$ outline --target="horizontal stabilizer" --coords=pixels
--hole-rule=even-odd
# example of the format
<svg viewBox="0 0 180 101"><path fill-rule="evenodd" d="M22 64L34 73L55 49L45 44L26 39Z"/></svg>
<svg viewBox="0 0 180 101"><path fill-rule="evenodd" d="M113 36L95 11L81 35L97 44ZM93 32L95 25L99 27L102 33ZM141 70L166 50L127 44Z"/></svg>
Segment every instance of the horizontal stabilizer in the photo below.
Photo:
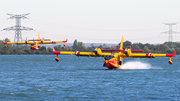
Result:
<svg viewBox="0 0 180 101"><path fill-rule="evenodd" d="M112 51L124 52L126 50L118 49L101 49L101 51L109 51L114 52ZM144 52L144 50L131 50L131 52Z"/></svg>
<svg viewBox="0 0 180 101"><path fill-rule="evenodd" d="M40 39L31 39L27 41L41 41L42 39L38 40ZM45 41L51 41L51 39L43 39Z"/></svg>

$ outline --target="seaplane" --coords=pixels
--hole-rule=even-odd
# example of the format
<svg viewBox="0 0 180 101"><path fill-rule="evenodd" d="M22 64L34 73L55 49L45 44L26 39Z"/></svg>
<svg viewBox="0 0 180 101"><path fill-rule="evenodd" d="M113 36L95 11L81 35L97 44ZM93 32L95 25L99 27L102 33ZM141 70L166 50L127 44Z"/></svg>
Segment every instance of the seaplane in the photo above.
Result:
<svg viewBox="0 0 180 101"><path fill-rule="evenodd" d="M66 46L65 43L67 42L67 38L66 41L52 41L49 39L43 39L45 38L41 39L40 38L40 33L38 33L38 39L33 39L35 38L28 40L27 39L23 42L4 42L3 40L4 45L5 43L5 48L7 48L7 44L31 44L30 48L33 50L38 50L40 48L40 44L51 44L60 43L64 43L64 46Z"/></svg>
<svg viewBox="0 0 180 101"><path fill-rule="evenodd" d="M172 64L173 63L171 59L171 57L175 57L176 53L176 52L175 50L173 54L164 54L148 53L138 53L141 52L145 52L142 50L131 50L131 47L127 48L124 51L123 48L123 38L122 36L120 47L120 49L105 49L95 48L95 51L93 52L83 52L75 51L77 52L63 51L55 51L54 47L53 49L52 47L53 53L54 54L56 54L55 60L58 62L59 61L58 57L59 53L61 55L75 55L79 57L79 56L96 57L104 57L103 66L108 68L109 69L121 69L121 67L123 64L123 58L147 58L164 57L170 57L169 62L168 60L169 64ZM106 52L101 52L103 51L108 51ZM118 52L116 53L111 53L113 52ZM110 53L108 52L109 50L110 52Z"/></svg>

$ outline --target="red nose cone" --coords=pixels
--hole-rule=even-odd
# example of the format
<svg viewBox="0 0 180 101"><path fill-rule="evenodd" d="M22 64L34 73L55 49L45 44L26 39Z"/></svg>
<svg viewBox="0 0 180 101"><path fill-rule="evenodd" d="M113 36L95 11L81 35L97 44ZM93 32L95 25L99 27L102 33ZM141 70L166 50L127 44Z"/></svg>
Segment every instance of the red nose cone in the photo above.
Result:
<svg viewBox="0 0 180 101"><path fill-rule="evenodd" d="M108 62L104 62L104 66L105 66L109 69L115 69L119 68L119 64L118 61L114 60L109 60Z"/></svg>

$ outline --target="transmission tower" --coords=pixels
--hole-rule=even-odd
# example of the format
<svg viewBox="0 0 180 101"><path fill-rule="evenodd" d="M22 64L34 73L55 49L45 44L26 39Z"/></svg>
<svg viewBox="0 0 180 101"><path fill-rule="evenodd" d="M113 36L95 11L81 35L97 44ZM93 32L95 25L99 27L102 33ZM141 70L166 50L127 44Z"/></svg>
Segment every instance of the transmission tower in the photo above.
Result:
<svg viewBox="0 0 180 101"><path fill-rule="evenodd" d="M3 30L10 31L11 30L15 30L14 42L21 42L22 40L21 30L34 30L32 28L28 28L28 27L21 26L21 19L25 19L28 18L24 16L26 16L30 14L30 13L18 15L10 14L7 14L9 13L6 14L11 16L10 19L16 19L15 24L15 26L9 27L8 28L4 28Z"/></svg>
<svg viewBox="0 0 180 101"><path fill-rule="evenodd" d="M173 34L179 33L180 33L180 32L178 32L172 31L172 26L178 24L178 22L176 23L164 23L162 24L169 25L169 31L162 32L159 34L169 34L169 36L168 41L170 42L174 41L173 40L172 34L175 33Z"/></svg>

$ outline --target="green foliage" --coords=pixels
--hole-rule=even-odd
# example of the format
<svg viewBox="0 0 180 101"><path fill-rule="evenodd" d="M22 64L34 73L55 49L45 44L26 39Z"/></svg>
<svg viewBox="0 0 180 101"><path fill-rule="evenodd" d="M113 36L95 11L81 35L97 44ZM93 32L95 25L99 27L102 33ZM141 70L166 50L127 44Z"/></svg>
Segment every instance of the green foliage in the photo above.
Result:
<svg viewBox="0 0 180 101"><path fill-rule="evenodd" d="M133 45L130 41L126 41L122 44L124 45L124 49L129 47L130 45L132 48L132 50L143 50L147 53L173 53L175 49L176 51L177 52L175 53L180 54L180 43L176 42L166 42L162 44L156 45L145 43L147 44L137 43L133 43ZM7 45L7 48L5 48L2 40L0 40L0 54L53 54L52 48L48 47L43 47L45 46L40 47L39 50L32 50L30 49L30 45L27 44L18 46L16 45L10 45L12 44ZM76 40L75 40L72 46L61 47L61 45L58 45L53 48L57 51L70 51L93 52L96 47L98 47L102 49L109 49L112 47L110 47L105 44L100 45L98 46L94 46L94 44L92 44L88 47L85 47L83 43L84 42L79 42ZM120 43L116 46L112 48L114 48L119 49L119 47ZM11 41L7 38L6 37L5 42L9 42Z"/></svg>
<svg viewBox="0 0 180 101"><path fill-rule="evenodd" d="M73 48L72 46L73 50L77 51L78 44L76 39L73 44Z"/></svg>

